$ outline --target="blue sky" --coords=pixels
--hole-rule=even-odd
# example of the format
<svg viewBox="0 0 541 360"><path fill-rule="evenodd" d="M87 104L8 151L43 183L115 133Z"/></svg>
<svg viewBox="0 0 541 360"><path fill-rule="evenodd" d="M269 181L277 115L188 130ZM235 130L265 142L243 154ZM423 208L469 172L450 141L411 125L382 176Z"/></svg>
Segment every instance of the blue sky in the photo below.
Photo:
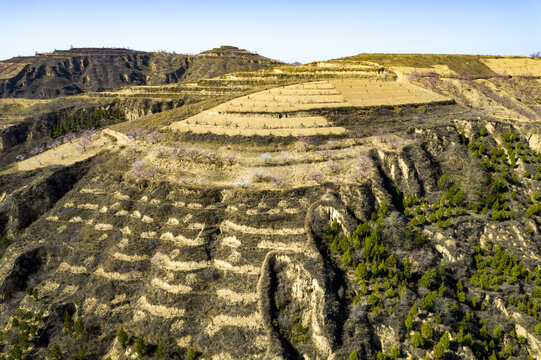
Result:
<svg viewBox="0 0 541 360"><path fill-rule="evenodd" d="M72 0L26 1L0 0L0 17L3 30L0 39L0 60L12 57L73 47L128 47L139 50L163 50L180 53L197 53L223 44L238 46L271 58L289 62L297 61L305 62L335 58L366 52L409 53L444 53L524 55L541 50L541 0L424 1L372 0L342 1L282 1L207 1L139 0L125 1L105 0L82 1Z"/></svg>

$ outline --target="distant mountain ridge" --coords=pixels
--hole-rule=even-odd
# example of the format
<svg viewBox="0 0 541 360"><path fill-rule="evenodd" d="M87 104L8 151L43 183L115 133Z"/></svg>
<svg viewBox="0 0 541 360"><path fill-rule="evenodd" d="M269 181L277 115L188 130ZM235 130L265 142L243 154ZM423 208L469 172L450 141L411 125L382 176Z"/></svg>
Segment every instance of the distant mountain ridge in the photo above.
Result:
<svg viewBox="0 0 541 360"><path fill-rule="evenodd" d="M226 73L240 71L253 71L279 65L283 63L231 46L223 46L194 55L189 55L160 52L149 52L118 48L75 48L68 50L56 50L51 53L43 53L28 57L16 57L0 62L0 98L18 97L23 98L49 98L110 90L121 86L138 85L159 85L177 83L187 80L218 76Z"/></svg>

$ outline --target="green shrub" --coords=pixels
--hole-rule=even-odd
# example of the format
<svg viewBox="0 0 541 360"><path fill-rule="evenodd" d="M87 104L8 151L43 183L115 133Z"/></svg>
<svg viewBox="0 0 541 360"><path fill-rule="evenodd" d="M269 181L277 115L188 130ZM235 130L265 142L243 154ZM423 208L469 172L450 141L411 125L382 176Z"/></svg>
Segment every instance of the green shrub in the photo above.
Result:
<svg viewBox="0 0 541 360"><path fill-rule="evenodd" d="M445 350L449 348L450 346L450 338L448 333L446 332L445 332L440 339L440 344L442 344L442 345Z"/></svg>
<svg viewBox="0 0 541 360"><path fill-rule="evenodd" d="M135 353L136 353L141 357L144 355L146 347L145 341L142 337L138 337L137 339L136 337L134 348Z"/></svg>
<svg viewBox="0 0 541 360"><path fill-rule="evenodd" d="M482 339L486 339L488 335L488 333L486 325L483 325L480 330L479 334L481 338Z"/></svg>
<svg viewBox="0 0 541 360"><path fill-rule="evenodd" d="M404 275L407 279L411 279L412 275L411 270L411 264L409 258L406 258L404 261Z"/></svg>
<svg viewBox="0 0 541 360"><path fill-rule="evenodd" d="M355 350L356 351L352 351L349 357L350 360L359 360L358 352Z"/></svg>
<svg viewBox="0 0 541 360"><path fill-rule="evenodd" d="M355 271L355 276L360 279L365 279L368 274L368 272L365 263L359 263Z"/></svg>
<svg viewBox="0 0 541 360"><path fill-rule="evenodd" d="M419 332L414 332L411 338L411 343L414 347L418 348L424 346L424 340L422 336Z"/></svg>
<svg viewBox="0 0 541 360"><path fill-rule="evenodd" d="M541 335L541 323L540 323L536 325L535 324L534 330L537 335Z"/></svg>
<svg viewBox="0 0 541 360"><path fill-rule="evenodd" d="M392 348L391 349L391 356L393 359L397 359L398 358L401 356L401 351L399 347L394 347Z"/></svg>
<svg viewBox="0 0 541 360"><path fill-rule="evenodd" d="M494 336L496 339L501 340L502 336L503 336L503 332L501 326L498 326L493 332Z"/></svg>
<svg viewBox="0 0 541 360"><path fill-rule="evenodd" d="M9 355L10 353L10 359L14 359L18 360L22 359L23 353L21 348L17 345L16 345L10 350Z"/></svg>
<svg viewBox="0 0 541 360"><path fill-rule="evenodd" d="M67 333L71 333L73 329L73 322L70 314L66 311L64 317L64 329Z"/></svg>
<svg viewBox="0 0 541 360"><path fill-rule="evenodd" d="M418 285L421 287L430 288L431 283L432 279L432 274L431 269L428 269L419 280Z"/></svg>
<svg viewBox="0 0 541 360"><path fill-rule="evenodd" d="M190 348L187 351L187 356L188 360L195 360L197 356L197 352L194 349Z"/></svg>
<svg viewBox="0 0 541 360"><path fill-rule="evenodd" d="M429 339L432 338L433 334L433 330L431 325L429 322L425 322L421 327L421 332L423 336L425 339Z"/></svg>
<svg viewBox="0 0 541 360"><path fill-rule="evenodd" d="M445 350L442 344L440 343L439 343L435 345L433 349L434 357L436 360L440 359L444 356Z"/></svg>
<svg viewBox="0 0 541 360"><path fill-rule="evenodd" d="M437 186L441 189L446 189L449 187L450 183L450 176L448 172L446 172L438 179L437 184Z"/></svg>
<svg viewBox="0 0 541 360"><path fill-rule="evenodd" d="M343 265L350 266L352 263L352 257L348 247L348 249L345 252L342 257L342 262L345 264Z"/></svg>
<svg viewBox="0 0 541 360"><path fill-rule="evenodd" d="M84 360L86 355L84 348L80 345L78 345L78 349L76 357L79 360Z"/></svg>
<svg viewBox="0 0 541 360"><path fill-rule="evenodd" d="M127 341L128 343L128 336L126 332L121 329L118 333L117 338L123 349L126 349Z"/></svg>
<svg viewBox="0 0 541 360"><path fill-rule="evenodd" d="M9 245L9 241L7 237L4 234L1 239L1 244L2 248L6 249Z"/></svg>
<svg viewBox="0 0 541 360"><path fill-rule="evenodd" d="M85 329L85 325L81 318L78 318L78 319L75 324L74 328L75 332L79 335L82 335Z"/></svg>
<svg viewBox="0 0 541 360"><path fill-rule="evenodd" d="M411 315L409 314L408 314L404 322L406 327L407 331L410 331L413 325L413 320Z"/></svg>
<svg viewBox="0 0 541 360"><path fill-rule="evenodd" d="M51 347L50 352L50 356L53 358L57 359L57 360L61 358L62 357L62 353L60 347L56 344L55 344Z"/></svg>

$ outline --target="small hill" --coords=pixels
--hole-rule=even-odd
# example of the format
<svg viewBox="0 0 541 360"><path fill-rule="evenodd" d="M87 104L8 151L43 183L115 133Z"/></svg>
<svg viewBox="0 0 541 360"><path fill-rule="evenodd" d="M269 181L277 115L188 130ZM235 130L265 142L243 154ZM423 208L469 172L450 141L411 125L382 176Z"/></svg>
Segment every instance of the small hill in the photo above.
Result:
<svg viewBox="0 0 541 360"><path fill-rule="evenodd" d="M242 71L253 71L279 65L282 63L230 46L226 46L201 53L197 55L187 55L158 52L147 52L114 48L76 48L68 50L57 50L51 53L38 54L32 57L18 57L0 62L0 97L5 98L13 97L26 98L49 98L109 90L122 86L139 85L159 85L177 83L185 80L212 77L231 72Z"/></svg>

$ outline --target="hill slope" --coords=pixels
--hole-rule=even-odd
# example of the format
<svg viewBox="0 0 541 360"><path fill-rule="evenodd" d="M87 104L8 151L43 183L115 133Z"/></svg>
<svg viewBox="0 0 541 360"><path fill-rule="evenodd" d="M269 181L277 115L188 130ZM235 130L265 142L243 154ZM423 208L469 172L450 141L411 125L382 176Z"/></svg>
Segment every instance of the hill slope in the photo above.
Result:
<svg viewBox="0 0 541 360"><path fill-rule="evenodd" d="M49 138L48 147L0 168L0 328L0 351L3 355L31 359L57 356L96 359L307 359L541 359L541 164L540 81L534 77L508 77L469 70L472 76L456 75L472 59L455 58L391 63L392 55L381 55L386 65L364 59L342 59L293 67L239 73L175 85L130 87L114 92L84 95L86 101L113 98L126 102L135 99L154 99L193 92L207 98L194 104L145 115L84 134L60 144ZM5 108L20 115L26 110L16 102ZM55 101L26 105L55 107Z"/></svg>

